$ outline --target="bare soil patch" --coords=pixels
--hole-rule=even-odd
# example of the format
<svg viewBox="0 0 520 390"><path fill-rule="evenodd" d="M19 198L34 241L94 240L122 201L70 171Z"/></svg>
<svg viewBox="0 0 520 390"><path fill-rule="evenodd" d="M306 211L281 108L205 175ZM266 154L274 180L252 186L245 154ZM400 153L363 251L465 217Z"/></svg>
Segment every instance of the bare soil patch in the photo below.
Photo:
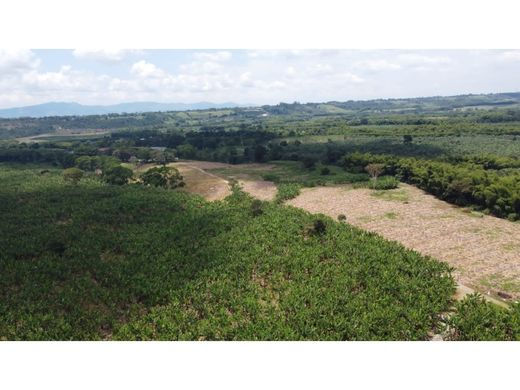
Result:
<svg viewBox="0 0 520 390"><path fill-rule="evenodd" d="M196 161L184 161L176 164L185 164L195 168L203 170L205 173L225 179L234 179L238 181L243 190L258 199L266 201L273 200L277 192L277 186L272 182L258 179L264 173L272 169L275 165L255 163L243 164L238 164L234 165L216 162Z"/></svg>
<svg viewBox="0 0 520 390"><path fill-rule="evenodd" d="M193 193L198 194L210 201L219 200L223 199L231 194L229 182L211 173L205 171L201 168L186 162L179 163L173 163L168 165L178 169L180 173L184 178L186 185L183 190Z"/></svg>
<svg viewBox="0 0 520 390"><path fill-rule="evenodd" d="M231 194L230 185L228 181L222 178L204 170L191 162L180 162L176 163L171 163L167 165L173 167L179 170L184 179L186 185L181 189L185 191L203 196L207 200L212 201L224 199L226 197ZM140 173L144 172L151 168L158 166L157 164L144 164L134 168L135 172Z"/></svg>
<svg viewBox="0 0 520 390"><path fill-rule="evenodd" d="M388 191L384 194L376 194L371 189L353 189L349 186L319 187L304 189L298 197L289 201L289 205L302 208L310 212L326 214L336 219L339 214L346 214L347 222L364 229L378 233L388 239L398 241L406 247L449 263L455 268L454 275L458 283L495 297L504 298L504 292L513 299L520 299L520 249L520 224L493 217L470 212L437 199L421 190L409 185L401 184L399 189Z"/></svg>
<svg viewBox="0 0 520 390"><path fill-rule="evenodd" d="M277 187L273 182L267 181L240 180L239 183L243 190L259 200L268 201L272 200L275 198L277 191Z"/></svg>

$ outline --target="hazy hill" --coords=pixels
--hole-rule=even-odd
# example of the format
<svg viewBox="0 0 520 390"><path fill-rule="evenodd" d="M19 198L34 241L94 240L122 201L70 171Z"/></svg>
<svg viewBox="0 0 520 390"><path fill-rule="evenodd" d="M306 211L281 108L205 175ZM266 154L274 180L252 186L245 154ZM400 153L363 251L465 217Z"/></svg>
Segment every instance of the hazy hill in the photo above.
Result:
<svg viewBox="0 0 520 390"><path fill-rule="evenodd" d="M218 104L206 102L192 103L168 103L146 102L136 102L124 103L113 105L84 105L72 102L50 102L43 104L5 109L0 109L0 118L36 117L55 116L88 115L99 115L113 113L119 114L124 113L149 112L160 111L175 111L196 110L217 108L237 107L241 105L231 102Z"/></svg>

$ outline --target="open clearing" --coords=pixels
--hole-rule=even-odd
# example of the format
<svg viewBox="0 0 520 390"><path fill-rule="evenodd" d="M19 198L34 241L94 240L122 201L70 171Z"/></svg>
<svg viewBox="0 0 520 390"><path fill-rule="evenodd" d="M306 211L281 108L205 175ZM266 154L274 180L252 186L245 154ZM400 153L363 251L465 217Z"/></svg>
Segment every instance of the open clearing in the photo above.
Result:
<svg viewBox="0 0 520 390"><path fill-rule="evenodd" d="M410 185L400 184L400 189L385 191L375 191L368 189L354 189L349 186L321 187L303 189L298 197L289 201L289 205L302 208L313 213L322 213L335 218L340 214L345 214L349 223L364 229L380 234L386 238L400 242L404 246L446 262L455 267L454 276L459 283L473 288L481 292L502 298L520 298L520 224L470 211L446 203Z"/></svg>
<svg viewBox="0 0 520 390"><path fill-rule="evenodd" d="M221 200L231 194L230 183L226 180L222 178L204 170L220 165L220 163L206 162L193 162L181 162L171 163L166 165L177 169L183 177L186 185L181 190L200 195L210 201ZM141 173L146 171L151 168L158 166L157 164L145 164L134 168L137 173Z"/></svg>
<svg viewBox="0 0 520 390"><path fill-rule="evenodd" d="M225 179L236 179L244 191L261 200L268 201L275 198L277 191L277 187L273 182L261 180L261 175L274 167L269 164L246 164L234 165L215 162L193 161L186 161L188 162L175 163L171 165L177 168L185 178L188 190L191 191L189 187L190 183L194 180L199 182L200 187L204 187L204 181L183 172L181 169L190 168L219 179L225 182L229 188L229 183Z"/></svg>
<svg viewBox="0 0 520 390"><path fill-rule="evenodd" d="M177 168L183 177L186 184L184 188L186 191L200 195L210 201L219 200L223 199L231 194L229 182L215 175L205 171L200 167L190 163L181 162L177 163L172 163L167 165ZM213 163L205 163L209 165Z"/></svg>

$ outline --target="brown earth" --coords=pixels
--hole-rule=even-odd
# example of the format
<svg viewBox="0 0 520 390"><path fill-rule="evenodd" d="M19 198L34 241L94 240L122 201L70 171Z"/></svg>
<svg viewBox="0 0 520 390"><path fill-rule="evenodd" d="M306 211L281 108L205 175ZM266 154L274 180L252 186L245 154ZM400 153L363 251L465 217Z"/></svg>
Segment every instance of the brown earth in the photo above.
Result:
<svg viewBox="0 0 520 390"><path fill-rule="evenodd" d="M205 171L201 168L190 163L181 162L177 163L172 163L167 165L177 168L183 177L186 184L183 189L189 192L197 194L202 196L209 201L220 200L231 194L229 182L215 175Z"/></svg>
<svg viewBox="0 0 520 390"><path fill-rule="evenodd" d="M196 161L185 161L176 164L183 164L190 167L203 170L206 174L221 178L227 178L237 180L243 190L258 199L266 201L273 200L277 192L277 187L273 182L261 180L254 180L254 175L251 175L252 172L264 172L272 168L274 165L266 164L259 164L255 163L234 165L216 162ZM216 175L206 170L220 169L224 168L228 170L226 175Z"/></svg>
<svg viewBox="0 0 520 390"><path fill-rule="evenodd" d="M244 191L256 198L263 201L269 201L274 199L276 195L277 191L277 187L273 182L267 181L240 180L239 183L243 191Z"/></svg>
<svg viewBox="0 0 520 390"><path fill-rule="evenodd" d="M322 187L303 189L299 197L288 201L289 205L302 208L313 213L323 213L336 219L339 214L346 214L347 222L358 227L381 234L385 238L397 241L407 247L446 262L455 267L454 276L459 283L486 294L508 300L520 298L520 224L497 218L468 211L439 200L421 190L409 185L401 184L399 189L379 192L367 189L354 189L348 186Z"/></svg>

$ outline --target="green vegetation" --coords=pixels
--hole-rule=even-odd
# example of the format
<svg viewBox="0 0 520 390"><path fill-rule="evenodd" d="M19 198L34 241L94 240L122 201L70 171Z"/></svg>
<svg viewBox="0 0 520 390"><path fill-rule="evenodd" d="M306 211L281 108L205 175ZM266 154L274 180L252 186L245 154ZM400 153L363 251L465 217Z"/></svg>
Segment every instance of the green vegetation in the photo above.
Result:
<svg viewBox="0 0 520 390"><path fill-rule="evenodd" d="M115 166L112 166L106 169L103 174L103 178L107 183L115 185L122 185L127 184L129 180L133 175L133 171L126 167L119 165Z"/></svg>
<svg viewBox="0 0 520 390"><path fill-rule="evenodd" d="M176 168L163 166L161 167L155 167L150 169L143 173L140 177L143 183L143 184L158 187L173 189L179 187L183 187L185 184L182 177L179 172Z"/></svg>
<svg viewBox="0 0 520 390"><path fill-rule="evenodd" d="M271 203L261 203L262 214L251 213L254 201L237 190L225 201L209 203L196 196L159 188L134 185L109 186L89 175L76 186L65 185L61 170L50 168L48 173L40 175L40 169L1 166L0 206L2 215L0 225L0 337L6 339L189 339L346 340L427 339L429 331L438 326L439 314L449 307L454 285L448 266L370 234L322 216L318 218L300 210Z"/></svg>
<svg viewBox="0 0 520 390"><path fill-rule="evenodd" d="M377 190L371 193L372 196L385 200L391 201L404 202L409 202L409 197L407 191L403 189L402 190L394 191L381 190Z"/></svg>
<svg viewBox="0 0 520 390"><path fill-rule="evenodd" d="M516 341L520 341L520 303L513 304L509 309L500 307L488 302L481 296L477 294L468 295L463 301L455 303L455 313L449 317L447 324L451 334L451 339L464 341L491 340L504 341L509 340Z"/></svg>
<svg viewBox="0 0 520 390"><path fill-rule="evenodd" d="M502 164L506 166L517 165L517 160L501 159L490 159L483 157L469 161L456 164L444 162L432 161L410 158L398 158L394 156L365 154L356 153L346 156L343 161L344 166L348 169L359 169L376 161L383 167L385 173L396 175L401 180L415 185L447 201L463 206L474 206L500 217L507 218L514 221L520 218L520 170L507 168L495 169Z"/></svg>
<svg viewBox="0 0 520 390"><path fill-rule="evenodd" d="M292 199L296 197L300 194L301 186L297 184L291 183L284 183L279 185L278 186L278 191L276 195L275 201L278 203L282 203L286 201L287 200Z"/></svg>
<svg viewBox="0 0 520 390"><path fill-rule="evenodd" d="M448 266L351 227L343 214L337 217L340 223L285 206L281 203L298 195L302 187L351 183L355 187L373 187L372 195L385 200L408 202L405 190L393 190L402 182L412 184L446 201L465 207L477 218L489 213L513 221L520 221L520 93L432 98L292 104L233 109L70 117L0 119L0 339L276 339L426 339L430 331L440 331L440 316L450 310L453 285ZM147 164L164 165L182 158L224 162L233 166L212 170L221 175L271 180L279 187L275 202L254 201L236 189L225 201L209 203L197 197L171 190L183 184L180 174L164 166L148 170L139 177L130 169ZM454 314L447 320L450 337L457 340L518 339L518 304L506 311L476 297L470 297L456 305ZM386 213L383 218L399 219L396 213ZM46 134L39 139L16 138Z"/></svg>
<svg viewBox="0 0 520 390"><path fill-rule="evenodd" d="M66 169L63 172L63 177L65 181L70 182L73 184L77 185L82 178L84 174L84 172L77 168L74 167Z"/></svg>

